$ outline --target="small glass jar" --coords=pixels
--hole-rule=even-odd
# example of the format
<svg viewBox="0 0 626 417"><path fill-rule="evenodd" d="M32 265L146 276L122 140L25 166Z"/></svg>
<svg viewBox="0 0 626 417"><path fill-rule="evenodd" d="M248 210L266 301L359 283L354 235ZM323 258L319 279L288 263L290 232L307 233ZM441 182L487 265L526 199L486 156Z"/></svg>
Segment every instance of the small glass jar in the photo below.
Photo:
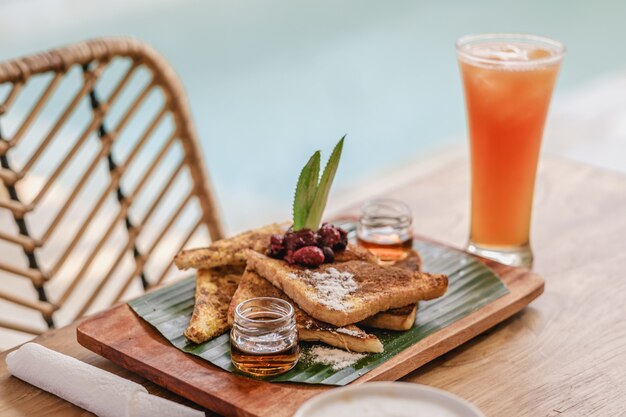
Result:
<svg viewBox="0 0 626 417"><path fill-rule="evenodd" d="M367 202L362 206L360 219L357 225L357 241L359 245L368 249L378 256L382 263L391 264L406 258L413 245L412 216L410 208L403 202L392 199L376 199Z"/></svg>
<svg viewBox="0 0 626 417"><path fill-rule="evenodd" d="M230 334L231 356L232 362L237 369L249 375L260 377L276 375L286 372L295 366L299 358L300 352L297 329L294 314L294 308L290 303L278 298L268 297L257 297L242 302L235 308L234 321Z"/></svg>

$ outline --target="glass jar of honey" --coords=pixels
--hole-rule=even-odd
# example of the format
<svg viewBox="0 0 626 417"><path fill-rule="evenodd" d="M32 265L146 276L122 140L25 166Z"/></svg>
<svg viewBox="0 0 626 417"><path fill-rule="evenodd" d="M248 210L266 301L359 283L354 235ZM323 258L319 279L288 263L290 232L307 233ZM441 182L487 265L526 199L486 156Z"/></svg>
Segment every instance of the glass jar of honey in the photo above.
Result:
<svg viewBox="0 0 626 417"><path fill-rule="evenodd" d="M234 321L230 334L231 356L232 362L237 369L244 373L258 377L277 375L286 372L295 366L299 358L300 352L293 306L288 302L278 298L268 297L257 297L242 302L235 308Z"/></svg>
<svg viewBox="0 0 626 417"><path fill-rule="evenodd" d="M381 262L385 264L392 264L405 258L412 248L413 239L411 210L406 204L400 201L391 199L377 199L366 202L362 207L361 214L357 227L357 241L359 245L365 247L378 256Z"/></svg>

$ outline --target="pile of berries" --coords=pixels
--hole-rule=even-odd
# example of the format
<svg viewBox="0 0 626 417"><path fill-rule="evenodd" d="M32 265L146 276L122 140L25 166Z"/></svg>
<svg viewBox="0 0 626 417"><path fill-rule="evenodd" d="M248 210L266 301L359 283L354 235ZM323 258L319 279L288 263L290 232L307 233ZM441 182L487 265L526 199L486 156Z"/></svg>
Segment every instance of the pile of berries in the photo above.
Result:
<svg viewBox="0 0 626 417"><path fill-rule="evenodd" d="M335 253L344 250L347 246L347 231L328 223L324 223L317 232L307 229L296 231L290 229L283 235L272 235L269 246L267 251L267 255L273 258L282 259L292 264L297 264L308 267L316 267L324 263L330 263L334 261Z"/></svg>

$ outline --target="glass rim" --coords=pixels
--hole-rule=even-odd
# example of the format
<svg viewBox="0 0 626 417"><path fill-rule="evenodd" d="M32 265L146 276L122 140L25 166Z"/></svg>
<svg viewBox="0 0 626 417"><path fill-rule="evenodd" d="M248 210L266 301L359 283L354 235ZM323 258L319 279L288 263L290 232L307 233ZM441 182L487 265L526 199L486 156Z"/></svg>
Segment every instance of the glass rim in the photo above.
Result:
<svg viewBox="0 0 626 417"><path fill-rule="evenodd" d="M483 34L478 34L466 35L459 37L455 43L456 51L458 57L471 63L501 67L522 68L531 68L557 64L561 62L566 51L564 44L551 38L538 35L515 33L487 33ZM490 58L481 57L474 54L470 53L463 48L467 45L497 40L509 40L513 42L518 41L524 41L549 47L554 54L546 57L524 61L506 61Z"/></svg>
<svg viewBox="0 0 626 417"><path fill-rule="evenodd" d="M235 309L235 322L242 321L249 324L279 324L282 322L289 321L294 315L294 309L291 303L279 298L273 297L254 297L239 303ZM243 311L246 306L254 302L258 302L261 301L266 301L277 305L285 311L283 316L272 319L261 319L263 320L247 317Z"/></svg>
<svg viewBox="0 0 626 417"><path fill-rule="evenodd" d="M371 212L372 209L377 206L382 206L391 207L398 210L398 213L392 216L397 219L399 223L406 223L410 224L412 221L412 212L410 206L403 201L391 198L377 198L365 202L361 207L361 214L359 219L359 223L369 225L371 224L370 218L383 217Z"/></svg>

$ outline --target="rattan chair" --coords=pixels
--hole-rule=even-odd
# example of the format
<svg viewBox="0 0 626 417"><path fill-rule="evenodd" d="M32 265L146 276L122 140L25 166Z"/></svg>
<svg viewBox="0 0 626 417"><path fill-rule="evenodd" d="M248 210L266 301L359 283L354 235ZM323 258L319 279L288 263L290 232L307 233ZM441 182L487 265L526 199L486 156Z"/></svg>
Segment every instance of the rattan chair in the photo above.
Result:
<svg viewBox="0 0 626 417"><path fill-rule="evenodd" d="M174 254L195 239L202 244L222 237L223 233L184 92L176 74L164 59L148 46L134 39L112 38L88 41L0 64L0 327L29 334L37 334L161 283L176 275L171 261Z"/></svg>

